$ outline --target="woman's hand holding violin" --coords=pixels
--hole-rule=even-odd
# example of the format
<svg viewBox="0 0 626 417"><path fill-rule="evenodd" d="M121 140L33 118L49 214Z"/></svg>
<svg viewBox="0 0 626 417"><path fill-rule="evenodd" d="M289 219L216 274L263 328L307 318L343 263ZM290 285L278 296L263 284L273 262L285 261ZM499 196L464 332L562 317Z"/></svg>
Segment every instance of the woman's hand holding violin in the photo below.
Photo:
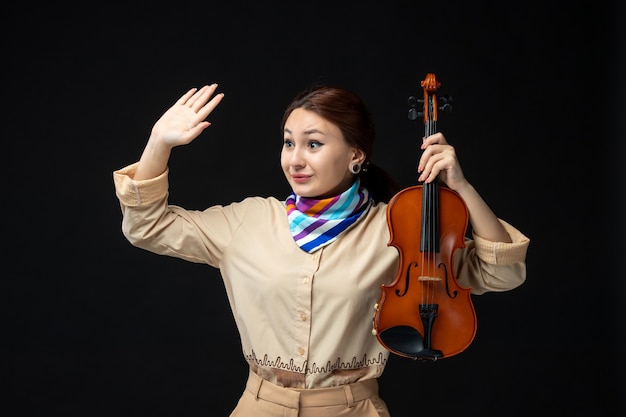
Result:
<svg viewBox="0 0 626 417"><path fill-rule="evenodd" d="M418 167L419 181L432 182L438 177L449 188L458 192L465 202L469 213L469 219L476 234L488 240L503 242L511 242L510 237L494 213L471 184L466 179L459 163L454 147L448 144L443 134L439 132L424 138L421 147L423 151Z"/></svg>
<svg viewBox="0 0 626 417"><path fill-rule="evenodd" d="M418 165L419 180L428 183L434 181L437 177L451 189L456 190L468 184L459 163L454 147L448 144L447 140L442 133L436 133L423 139L421 147L423 152Z"/></svg>

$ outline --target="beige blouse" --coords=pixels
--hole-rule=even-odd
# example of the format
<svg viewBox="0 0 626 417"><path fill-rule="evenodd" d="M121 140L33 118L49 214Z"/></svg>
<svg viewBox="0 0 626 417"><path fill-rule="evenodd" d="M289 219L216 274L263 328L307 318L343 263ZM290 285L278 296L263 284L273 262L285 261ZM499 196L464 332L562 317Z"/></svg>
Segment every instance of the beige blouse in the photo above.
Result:
<svg viewBox="0 0 626 417"><path fill-rule="evenodd" d="M171 256L219 268L240 336L243 354L253 371L275 384L297 388L313 388L335 386L381 376L390 354L372 333L374 306L381 294L381 284L390 284L395 278L399 260L397 248L390 246L385 204L379 203L336 241L309 255L296 245L289 231L285 203L275 198L250 197L235 203L195 211L168 204L168 171L153 180L134 181L135 163L113 173L116 192L123 213L122 228L124 234L133 245L158 254ZM472 288L472 294L513 289L523 283L526 276L525 258L529 239L511 225L503 222L514 243L488 242L476 236L455 253L455 274L459 285Z"/></svg>

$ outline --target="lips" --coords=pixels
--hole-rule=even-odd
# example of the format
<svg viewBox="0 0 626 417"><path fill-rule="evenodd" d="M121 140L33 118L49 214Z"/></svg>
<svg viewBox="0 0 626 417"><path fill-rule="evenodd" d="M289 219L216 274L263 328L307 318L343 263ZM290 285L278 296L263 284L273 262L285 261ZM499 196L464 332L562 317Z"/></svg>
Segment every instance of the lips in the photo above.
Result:
<svg viewBox="0 0 626 417"><path fill-rule="evenodd" d="M312 176L299 174L297 175L292 175L292 180L297 183L302 183L307 182L310 178Z"/></svg>

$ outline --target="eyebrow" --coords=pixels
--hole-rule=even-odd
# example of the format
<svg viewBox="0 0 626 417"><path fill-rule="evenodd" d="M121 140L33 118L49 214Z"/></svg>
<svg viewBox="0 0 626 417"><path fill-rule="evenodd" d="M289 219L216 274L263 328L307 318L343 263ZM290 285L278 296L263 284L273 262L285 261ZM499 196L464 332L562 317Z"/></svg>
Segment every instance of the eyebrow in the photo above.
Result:
<svg viewBox="0 0 626 417"><path fill-rule="evenodd" d="M303 132L305 135L309 135L314 133L318 133L324 135L326 134L322 131L318 129L309 129L311 130L306 130ZM293 133L290 129L286 128L284 128L284 132L292 134Z"/></svg>

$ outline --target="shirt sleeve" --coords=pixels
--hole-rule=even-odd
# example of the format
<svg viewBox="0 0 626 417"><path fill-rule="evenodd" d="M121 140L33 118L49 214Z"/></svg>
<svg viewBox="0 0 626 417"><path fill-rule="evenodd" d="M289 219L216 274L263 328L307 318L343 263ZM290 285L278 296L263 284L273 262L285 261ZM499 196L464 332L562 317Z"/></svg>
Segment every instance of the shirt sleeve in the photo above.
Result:
<svg viewBox="0 0 626 417"><path fill-rule="evenodd" d="M208 264L217 268L223 254L246 211L246 204L234 204L227 206L215 206L202 210L188 210L178 206L168 204L168 170L155 178L144 180L133 180L137 162L114 172L113 176L116 194L119 200L122 212L122 233L132 245L157 254L180 258L191 262Z"/></svg>
<svg viewBox="0 0 626 417"><path fill-rule="evenodd" d="M505 291L514 289L526 281L526 254L530 242L529 238L507 222L500 220L511 238L512 242L495 242L486 240L475 234L472 239L466 240L466 247L462 250L458 250L455 254L455 268L457 279L460 285L471 288L471 294L481 294L492 291Z"/></svg>
<svg viewBox="0 0 626 417"><path fill-rule="evenodd" d="M169 186L168 179L169 169L157 177L150 179L138 181L134 180L134 176L139 162L137 162L113 172L113 178L117 196L120 201L123 211L125 207L139 207L143 205L149 205L166 198Z"/></svg>

